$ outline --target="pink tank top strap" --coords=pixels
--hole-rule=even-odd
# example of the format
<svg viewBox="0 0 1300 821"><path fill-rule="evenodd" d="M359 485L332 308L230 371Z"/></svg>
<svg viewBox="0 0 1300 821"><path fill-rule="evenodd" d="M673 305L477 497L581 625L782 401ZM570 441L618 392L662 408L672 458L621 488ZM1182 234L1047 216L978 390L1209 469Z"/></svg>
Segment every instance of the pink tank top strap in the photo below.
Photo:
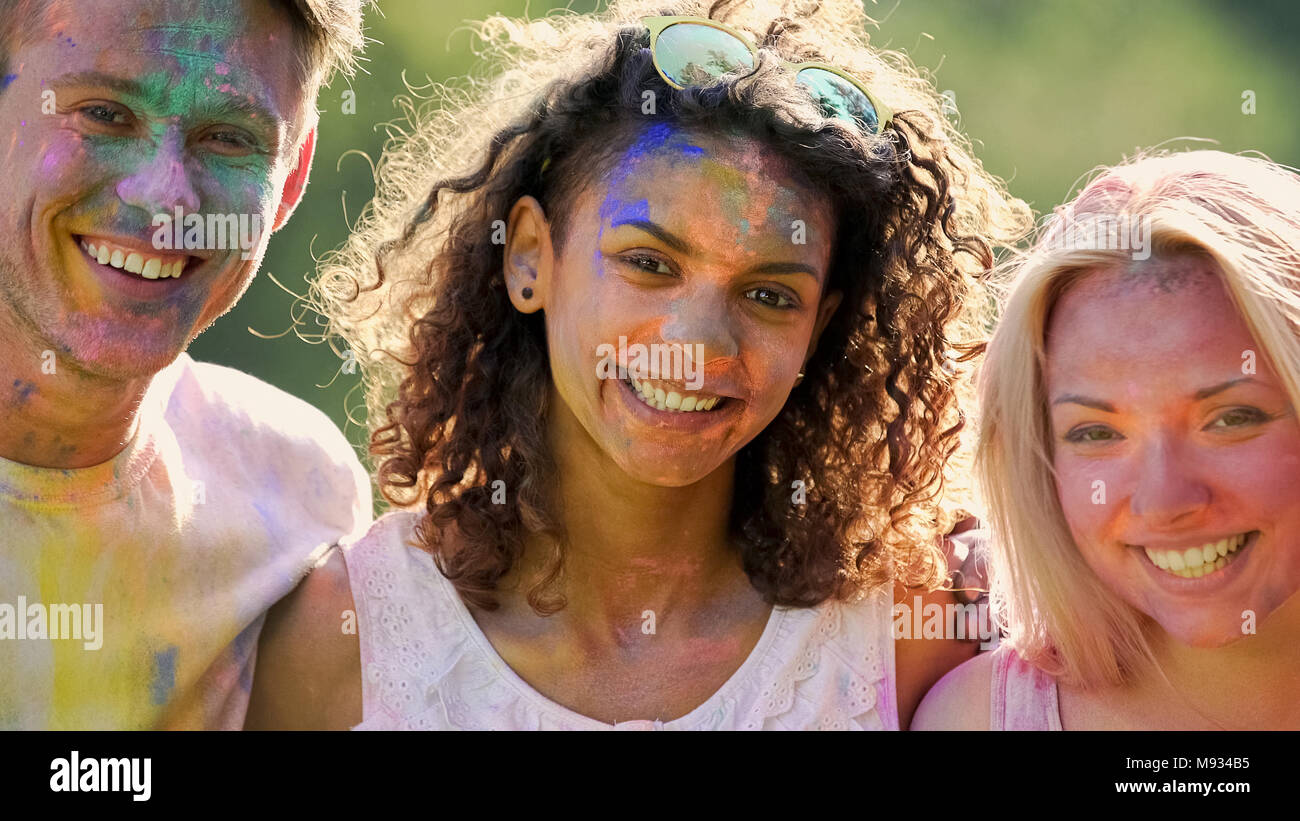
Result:
<svg viewBox="0 0 1300 821"><path fill-rule="evenodd" d="M1057 684L1054 678L1024 661L1010 646L1004 644L995 650L992 662L991 703L991 729L1029 731L1061 730Z"/></svg>

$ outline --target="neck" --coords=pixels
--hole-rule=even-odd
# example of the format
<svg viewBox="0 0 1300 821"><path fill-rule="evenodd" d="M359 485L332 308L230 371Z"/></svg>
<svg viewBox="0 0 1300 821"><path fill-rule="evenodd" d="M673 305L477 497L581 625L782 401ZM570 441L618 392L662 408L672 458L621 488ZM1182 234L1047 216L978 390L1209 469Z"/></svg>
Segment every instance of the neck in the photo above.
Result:
<svg viewBox="0 0 1300 821"><path fill-rule="evenodd" d="M557 500L566 537L563 577L560 584L567 604L558 617L572 628L617 641L630 630L639 634L648 610L662 626L667 614L675 614L674 623L685 624L719 597L748 586L737 551L729 546L728 529L734 478L734 460L730 460L693 485L666 488L634 480L610 460L556 397L558 410L548 422L548 441L556 460ZM544 542L530 543L521 566L528 568L520 578L536 578L550 552Z"/></svg>
<svg viewBox="0 0 1300 821"><path fill-rule="evenodd" d="M0 411L6 423L0 427L0 458L32 466L62 469L84 468L106 462L122 451L133 434L140 404L151 380L150 376L121 380L90 374L65 359L57 359L54 351L23 331L12 314L0 310L0 371L6 375L0 383Z"/></svg>
<svg viewBox="0 0 1300 821"><path fill-rule="evenodd" d="M1274 728L1300 726L1300 711L1295 693L1300 683L1300 649L1300 593L1292 596L1282 606L1256 625L1257 631L1220 648L1192 648L1167 639L1156 650L1156 656L1169 681L1190 707L1210 721L1229 727L1261 726ZM1151 687L1169 689L1157 673L1148 677Z"/></svg>

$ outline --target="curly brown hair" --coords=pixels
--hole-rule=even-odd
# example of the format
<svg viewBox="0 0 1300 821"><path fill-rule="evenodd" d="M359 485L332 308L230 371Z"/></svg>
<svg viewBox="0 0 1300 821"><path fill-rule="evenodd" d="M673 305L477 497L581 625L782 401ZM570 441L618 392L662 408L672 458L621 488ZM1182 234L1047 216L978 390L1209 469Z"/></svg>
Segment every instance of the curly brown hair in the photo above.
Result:
<svg viewBox="0 0 1300 821"><path fill-rule="evenodd" d="M555 463L544 439L551 379L541 314L523 315L508 300L498 233L512 205L523 196L536 196L553 222L553 241L563 243L571 202L651 123L752 137L790 161L834 206L836 231L829 285L845 295L779 417L737 454L731 534L753 586L775 605L813 606L829 598L847 599L891 577L934 585L944 568L936 536L958 515L940 505L946 474L964 425L954 364L979 354L989 302L984 282L996 248L1020 238L1032 224L1028 209L983 171L942 111L939 94L901 55L868 49L861 2L652 2L624 0L600 15L561 15L530 21L494 17L478 25L493 79L438 87L425 107L403 97L410 123L396 129L378 169L378 192L346 246L326 259L312 292L319 308L364 365L379 489L391 503L426 507L418 538L469 604L493 609L497 584L520 559L529 533L549 536L555 550L545 578L529 590L528 602L541 614L564 606L547 592L562 573L564 534L553 495ZM708 16L748 31L765 52L754 71L703 87L675 90L663 82L652 65L646 29L635 21L658 14ZM896 116L879 138L828 117L767 51L790 60L822 60L860 77ZM492 504L497 479L510 489L513 505ZM803 481L807 503L792 505L791 482ZM646 90L658 101L653 116L642 113Z"/></svg>

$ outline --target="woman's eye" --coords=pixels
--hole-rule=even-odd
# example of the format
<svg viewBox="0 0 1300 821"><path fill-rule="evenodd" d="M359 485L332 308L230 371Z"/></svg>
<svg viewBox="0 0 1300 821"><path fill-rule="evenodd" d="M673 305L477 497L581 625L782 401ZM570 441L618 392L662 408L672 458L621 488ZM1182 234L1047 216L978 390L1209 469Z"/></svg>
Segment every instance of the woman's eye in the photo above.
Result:
<svg viewBox="0 0 1300 821"><path fill-rule="evenodd" d="M1094 443L1114 441L1121 438L1118 433L1106 427L1094 425L1070 431L1065 436L1066 441L1077 443Z"/></svg>
<svg viewBox="0 0 1300 821"><path fill-rule="evenodd" d="M673 272L670 266L665 262L657 257L646 255L634 255L629 257L625 257L625 260L634 266L643 270L653 273L671 275Z"/></svg>
<svg viewBox="0 0 1300 821"><path fill-rule="evenodd" d="M1268 415L1256 408L1234 408L1221 415L1208 425L1206 429L1226 429L1237 428L1247 425L1259 423L1268 420Z"/></svg>
<svg viewBox="0 0 1300 821"><path fill-rule="evenodd" d="M775 289L767 288L756 288L746 292L745 296L753 298L761 304L772 307L785 309L793 307L793 302L785 295ZM750 295L758 295L753 297Z"/></svg>

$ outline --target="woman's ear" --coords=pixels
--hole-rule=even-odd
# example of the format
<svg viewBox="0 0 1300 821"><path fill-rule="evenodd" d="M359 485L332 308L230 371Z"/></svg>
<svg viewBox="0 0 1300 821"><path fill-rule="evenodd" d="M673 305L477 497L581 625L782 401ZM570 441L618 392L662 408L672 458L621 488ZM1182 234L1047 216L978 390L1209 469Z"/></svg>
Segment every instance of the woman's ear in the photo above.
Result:
<svg viewBox="0 0 1300 821"><path fill-rule="evenodd" d="M815 350L821 335L825 329L834 313L842 301L843 293L838 290L831 290L821 300L815 325L804 360L805 364L811 359Z"/></svg>
<svg viewBox="0 0 1300 821"><path fill-rule="evenodd" d="M550 226L541 204L532 196L524 196L515 203L509 214L504 251L504 277L510 300L516 309L524 313L531 313L543 308L549 291L554 263Z"/></svg>

